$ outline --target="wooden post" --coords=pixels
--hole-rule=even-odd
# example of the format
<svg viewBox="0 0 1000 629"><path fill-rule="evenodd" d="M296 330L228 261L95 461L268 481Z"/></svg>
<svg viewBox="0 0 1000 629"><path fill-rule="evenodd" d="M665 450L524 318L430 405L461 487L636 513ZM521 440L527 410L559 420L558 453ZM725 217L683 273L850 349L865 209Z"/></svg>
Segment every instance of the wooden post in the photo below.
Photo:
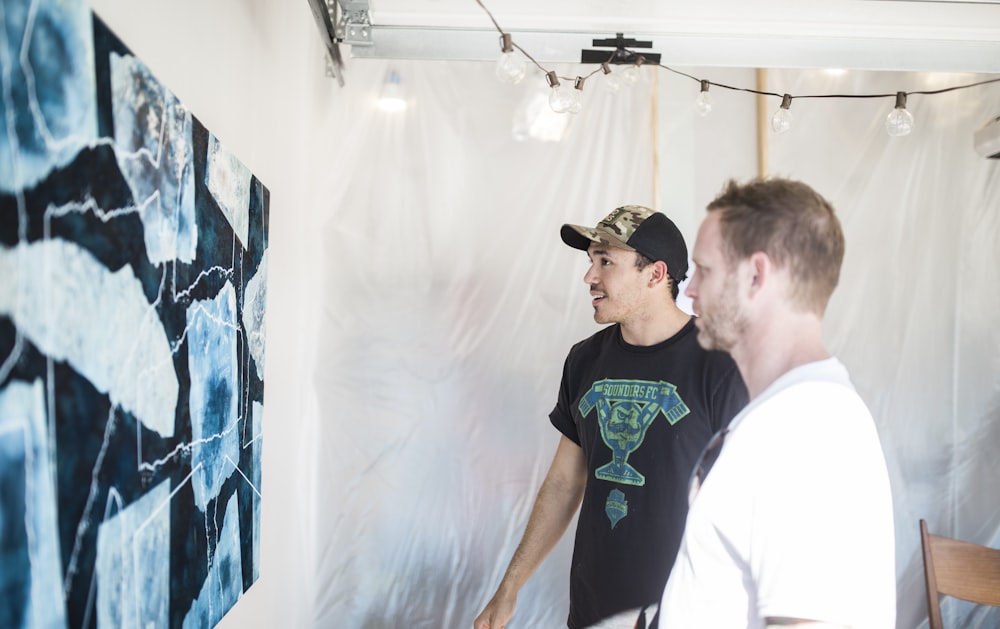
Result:
<svg viewBox="0 0 1000 629"><path fill-rule="evenodd" d="M757 173L759 177L766 177L768 172L768 114L765 94L756 94L756 129L757 151ZM756 73L756 90L760 92L766 91L766 69L757 68Z"/></svg>

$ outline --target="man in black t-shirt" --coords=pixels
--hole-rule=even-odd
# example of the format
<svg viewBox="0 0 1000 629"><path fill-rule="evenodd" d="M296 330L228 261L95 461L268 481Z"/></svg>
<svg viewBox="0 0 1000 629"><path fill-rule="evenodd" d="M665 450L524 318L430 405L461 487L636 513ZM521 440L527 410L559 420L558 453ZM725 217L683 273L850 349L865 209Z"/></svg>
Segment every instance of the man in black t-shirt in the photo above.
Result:
<svg viewBox="0 0 1000 629"><path fill-rule="evenodd" d="M566 359L558 398L549 420L562 435L550 468L539 491L525 533L496 592L474 623L474 629L502 629L513 616L518 591L562 536L579 507L579 511L570 576L570 607L567 624L570 629L610 625L618 619L630 629L643 608L656 606L676 555L686 516L690 472L711 435L725 427L747 401L746 389L729 354L701 349L693 319L676 305L679 283L685 279L688 266L687 249L679 229L663 214L638 206L623 206L613 211L594 228L564 224L560 237L571 247L586 251L592 263L583 280L590 286L595 322L610 325L572 347Z"/></svg>

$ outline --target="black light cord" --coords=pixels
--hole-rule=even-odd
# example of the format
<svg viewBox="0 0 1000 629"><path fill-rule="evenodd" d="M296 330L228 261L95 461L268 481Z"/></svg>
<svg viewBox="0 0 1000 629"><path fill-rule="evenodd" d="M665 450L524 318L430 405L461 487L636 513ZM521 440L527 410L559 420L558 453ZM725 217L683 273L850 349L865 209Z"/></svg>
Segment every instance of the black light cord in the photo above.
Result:
<svg viewBox="0 0 1000 629"><path fill-rule="evenodd" d="M900 93L906 96L917 94L922 95L934 95L978 86L996 82L1000 82L1000 78L989 79L968 84L953 86L935 90L926 90L873 94L821 94L791 95L727 85L709 80L704 80L662 64L654 64L659 67L681 76L689 78L704 86L706 84L725 89L781 98L789 95L791 99L818 98L826 98L863 99L897 97ZM544 73L548 74L549 70L544 67L519 45L512 41L512 45ZM482 0L475 0L486 13L502 37L505 32ZM641 64L646 59L640 54L627 49L622 49L635 56L637 62ZM600 65L581 79L589 78L601 70ZM607 63L611 62L618 50L610 54ZM558 77L571 82L574 77Z"/></svg>

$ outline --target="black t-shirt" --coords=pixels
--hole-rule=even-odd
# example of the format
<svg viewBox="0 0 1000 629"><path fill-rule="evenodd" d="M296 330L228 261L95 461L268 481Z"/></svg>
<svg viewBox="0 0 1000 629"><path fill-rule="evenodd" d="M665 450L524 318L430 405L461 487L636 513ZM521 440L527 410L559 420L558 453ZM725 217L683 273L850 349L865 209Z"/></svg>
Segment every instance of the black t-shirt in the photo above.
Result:
<svg viewBox="0 0 1000 629"><path fill-rule="evenodd" d="M712 435L725 426L747 402L747 392L733 360L727 353L705 351L697 342L693 317L675 336L654 346L631 346L624 341L617 323L574 345L566 359L557 403L550 415L551 424L582 448L588 467L588 478L578 520L570 579L569 628L584 628L622 611L658 602L679 547L686 517L689 476L699 454Z"/></svg>

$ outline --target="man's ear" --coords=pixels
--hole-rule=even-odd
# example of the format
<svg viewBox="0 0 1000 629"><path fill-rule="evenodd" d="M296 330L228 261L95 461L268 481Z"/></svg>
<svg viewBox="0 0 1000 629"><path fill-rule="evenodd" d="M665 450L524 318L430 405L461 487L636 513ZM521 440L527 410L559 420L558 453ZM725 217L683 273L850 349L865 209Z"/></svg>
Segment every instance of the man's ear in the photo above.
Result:
<svg viewBox="0 0 1000 629"><path fill-rule="evenodd" d="M657 260L648 265L647 268L650 273L649 285L653 286L665 280L668 276L668 268L665 262Z"/></svg>
<svg viewBox="0 0 1000 629"><path fill-rule="evenodd" d="M769 280L774 267L769 257L766 253L757 251L749 257L748 271L751 275L750 280L750 288L751 294L755 293L763 289Z"/></svg>

